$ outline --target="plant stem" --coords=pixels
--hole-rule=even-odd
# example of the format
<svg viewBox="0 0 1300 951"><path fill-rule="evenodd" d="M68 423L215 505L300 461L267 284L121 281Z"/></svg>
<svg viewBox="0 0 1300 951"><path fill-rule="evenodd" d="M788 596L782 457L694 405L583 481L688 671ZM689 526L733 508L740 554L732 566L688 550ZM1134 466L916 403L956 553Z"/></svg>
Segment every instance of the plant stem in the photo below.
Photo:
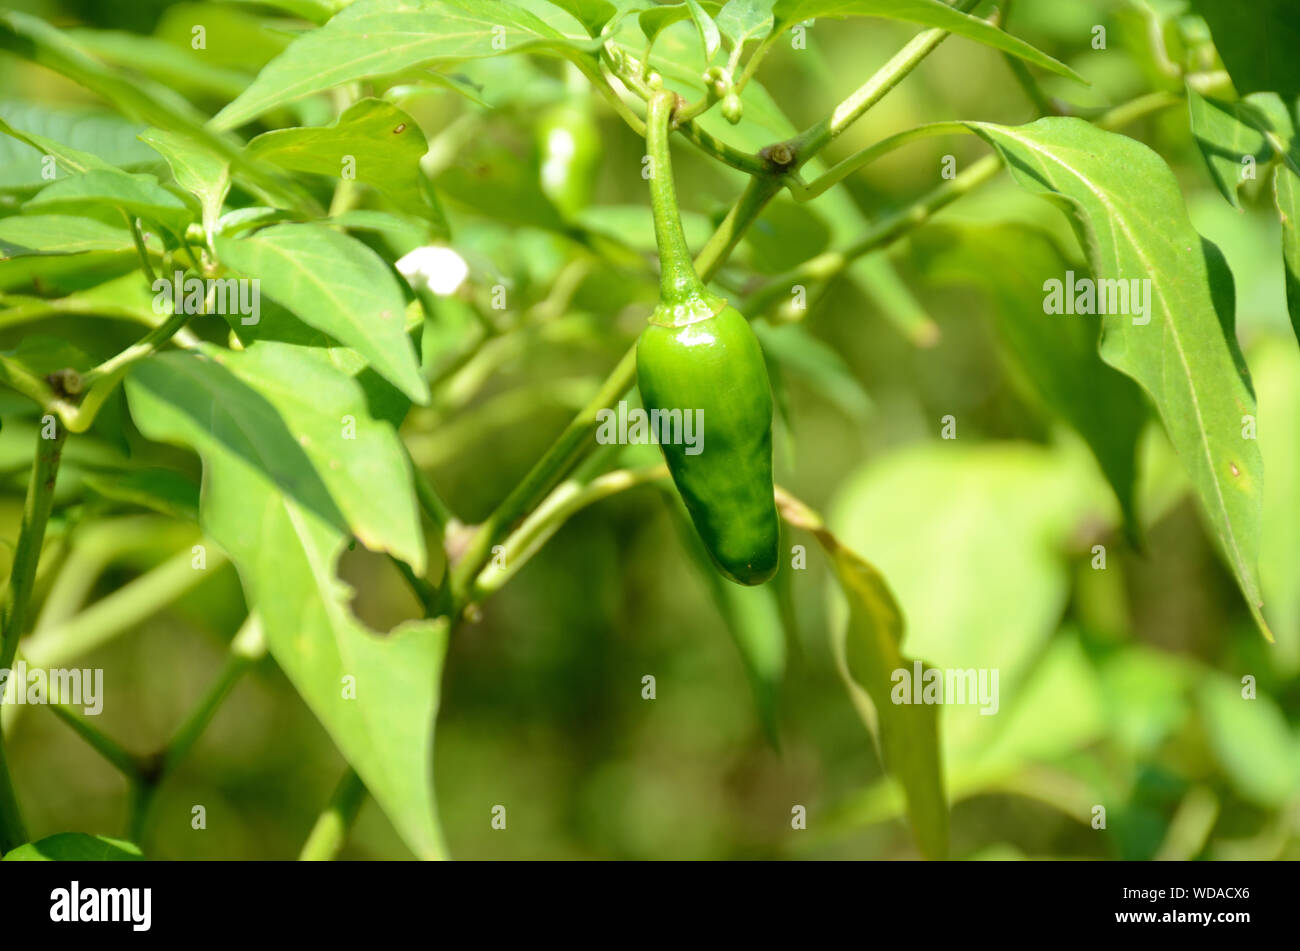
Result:
<svg viewBox="0 0 1300 951"><path fill-rule="evenodd" d="M131 364L152 354L175 335L188 321L191 315L183 311L170 315L163 323L152 329L138 341L102 363L86 372L83 377L83 385L87 390L98 380L108 378Z"/></svg>
<svg viewBox="0 0 1300 951"><path fill-rule="evenodd" d="M67 428L55 420L53 438L46 438L38 431L35 457L25 501L22 521L9 582L0 611L0 669L10 668L27 620L34 581L52 503L62 450L67 436Z"/></svg>
<svg viewBox="0 0 1300 951"><path fill-rule="evenodd" d="M789 144L800 166L819 152L883 98L948 37L948 31L935 28L918 34L863 84L838 105L831 114L796 137ZM964 0L956 5L956 9L963 11L973 8L979 0Z"/></svg>
<svg viewBox="0 0 1300 951"><path fill-rule="evenodd" d="M624 394L634 381L636 352L634 345L624 355L595 396L573 419L546 453L478 528L464 554L451 571L453 603L458 612L466 604L474 578L491 557L491 548L502 539L514 521L535 507L589 448L598 423L597 414Z"/></svg>
<svg viewBox="0 0 1300 951"><path fill-rule="evenodd" d="M1000 156L994 153L979 160L953 179L944 182L910 205L877 221L863 238L847 249L820 254L768 282L746 299L743 310L750 315L762 314L774 300L787 293L794 286L828 281L838 276L854 260L893 241L926 221L941 209L993 177L1003 165ZM1115 107L1093 120L1100 129L1114 130L1182 101L1181 96L1159 92L1142 96ZM969 131L963 123L936 123L936 131ZM887 139L866 151L873 151L891 141ZM920 130L910 130L892 138L909 135ZM952 129L939 128L951 125Z"/></svg>
<svg viewBox="0 0 1300 951"><path fill-rule="evenodd" d="M1112 108L1092 121L1100 128L1112 131L1159 111L1182 102L1184 97L1170 92L1158 91L1141 96Z"/></svg>
<svg viewBox="0 0 1300 951"><path fill-rule="evenodd" d="M759 175L771 172L773 168L762 157L736 149L702 129L695 121L687 121L680 126L679 130L684 137L702 151L728 166L752 175Z"/></svg>
<svg viewBox="0 0 1300 951"><path fill-rule="evenodd" d="M340 780L327 806L320 814L299 855L300 861L329 861L336 857L342 846L347 833L355 819L366 796L366 789L359 776L353 769L349 768Z"/></svg>
<svg viewBox="0 0 1300 951"><path fill-rule="evenodd" d="M771 166L760 156L734 148L701 128L693 121L685 121L678 126L678 131L704 153L729 166L752 175L771 172ZM616 112L637 135L646 136L646 123L635 114L597 67L584 57L577 57L572 60L613 106ZM630 69L614 72L607 57L602 64L610 76L615 77L635 95L648 102L653 93ZM636 65L636 60L628 56L625 61Z"/></svg>
<svg viewBox="0 0 1300 951"><path fill-rule="evenodd" d="M660 302L674 304L702 297L707 293L695 270L680 218L673 177L670 151L668 142L673 111L678 103L677 93L664 89L656 92L648 102L646 144L651 163L649 182L654 226L659 256L661 280Z"/></svg>
<svg viewBox="0 0 1300 951"><path fill-rule="evenodd" d="M634 470L619 470L607 473L587 482L577 478L561 483L546 498L503 543L501 567L497 567L496 559L478 575L471 597L476 601L497 590L510 580L564 523L578 511L601 500L647 482L668 478L667 465L657 465Z"/></svg>
<svg viewBox="0 0 1300 951"><path fill-rule="evenodd" d="M140 770L138 760L114 740L94 726L84 717L62 704L49 704L50 711L67 725L108 762L113 766L132 784L140 781Z"/></svg>
<svg viewBox="0 0 1300 951"><path fill-rule="evenodd" d="M0 738L0 855L28 841L27 835L10 775L5 754L3 740Z"/></svg>
<svg viewBox="0 0 1300 951"><path fill-rule="evenodd" d="M10 577L0 609L0 669L11 669L20 638L25 628L46 528L51 510L62 449L67 435L67 429L56 420L54 438L47 439L38 431L35 455ZM3 749L3 736L0 732L0 852L7 851L26 841L26 835Z"/></svg>
<svg viewBox="0 0 1300 951"><path fill-rule="evenodd" d="M842 160L809 184L804 185L787 180L786 184L797 201L807 201L820 195L854 172L882 156L914 141L940 135L970 133L970 128L962 121L931 123L912 128L890 136Z"/></svg>
<svg viewBox="0 0 1300 951"><path fill-rule="evenodd" d="M838 276L856 259L891 242L928 220L933 214L992 177L1000 170L1002 164L998 155L989 155L979 160L954 178L944 182L910 205L875 222L865 236L845 250L825 252L774 278L746 299L744 306L745 312L754 315L763 313L771 303L795 286L828 281Z"/></svg>
<svg viewBox="0 0 1300 951"><path fill-rule="evenodd" d="M779 38L777 32L773 29L759 44L751 54L740 76L735 80L734 89L737 93L741 92L753 77L758 67Z"/></svg>
<svg viewBox="0 0 1300 951"><path fill-rule="evenodd" d="M151 291L156 278L143 237L139 228L138 219L123 210L138 256L139 256Z"/></svg>
<svg viewBox="0 0 1300 951"><path fill-rule="evenodd" d="M72 618L51 626L29 644L26 653L28 660L41 666L56 666L63 660L86 653L120 633L133 627L173 601L206 577L208 572L225 564L225 556L214 550L208 550L208 569L195 570L191 551L183 550L100 600Z"/></svg>
<svg viewBox="0 0 1300 951"><path fill-rule="evenodd" d="M431 480L416 464L407 449L407 461L412 473L417 499L421 509L434 525L440 540L448 524L455 516L441 497Z"/></svg>
<svg viewBox="0 0 1300 951"><path fill-rule="evenodd" d="M146 767L142 768L131 804L129 826L132 840L138 842L142 838L150 807L161 784L171 775L190 752L238 681L265 656L266 647L258 617L250 614L233 639L220 672L196 705L173 733L166 746L161 752L150 758Z"/></svg>
<svg viewBox="0 0 1300 951"><path fill-rule="evenodd" d="M729 256L743 238L748 229L775 195L779 193L783 185L783 180L775 176L769 175L750 179L737 202L733 206L702 249L696 262L702 272L712 275Z"/></svg>

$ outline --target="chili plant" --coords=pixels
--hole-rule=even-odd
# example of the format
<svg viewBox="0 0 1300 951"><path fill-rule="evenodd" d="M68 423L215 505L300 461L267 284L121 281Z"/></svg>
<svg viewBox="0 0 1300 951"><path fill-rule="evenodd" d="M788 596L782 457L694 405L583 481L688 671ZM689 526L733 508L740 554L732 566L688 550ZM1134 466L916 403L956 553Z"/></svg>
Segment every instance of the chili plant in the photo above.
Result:
<svg viewBox="0 0 1300 951"><path fill-rule="evenodd" d="M278 667L346 764L300 855L333 858L369 798L414 856L478 855L465 823L505 835L530 819L529 807L464 797L440 824L432 743L448 657L491 630L527 643L531 625L500 618L562 608L501 591L547 560L565 523L633 511L638 524L605 554L669 580L629 618L671 601L679 562L707 598L677 658L726 628L775 772L809 754L800 737L822 694L790 683L829 670L845 687L830 720L862 717L851 742L871 780L763 805L765 854L824 852L857 828L906 817L902 854L975 854L970 833L950 843L951 804L999 794L1040 799L1082 831L1121 827L1111 846L1059 848L1130 857L1293 853L1297 731L1281 704L1300 667L1300 479L1295 327L1300 327L1300 154L1295 141L1300 15L1283 0L1244 13L1216 0L1052 3L1002 0L264 0L255 4L41 5L0 15L8 98L0 105L0 312L4 469L15 503L0 629L5 731L0 747L0 849L11 857L136 857L174 852L174 828L207 829L206 805L167 795L230 696ZM219 619L226 660L161 745L117 738L65 690L87 657L185 604ZM44 705L126 779L125 830L34 828L25 819L43 755L4 753L43 715L23 706ZM1216 590L1209 641L1173 650L1148 573L1203 549L1208 559L1168 583ZM602 657L647 719L687 677L676 661L636 677ZM806 399L869 438L865 467L804 427ZM1174 761L1182 785L1156 804L1132 776ZM580 598L602 603L634 592L599 568ZM1189 734L1209 749L1212 768L1178 759ZM439 767L440 793L463 779Z"/></svg>

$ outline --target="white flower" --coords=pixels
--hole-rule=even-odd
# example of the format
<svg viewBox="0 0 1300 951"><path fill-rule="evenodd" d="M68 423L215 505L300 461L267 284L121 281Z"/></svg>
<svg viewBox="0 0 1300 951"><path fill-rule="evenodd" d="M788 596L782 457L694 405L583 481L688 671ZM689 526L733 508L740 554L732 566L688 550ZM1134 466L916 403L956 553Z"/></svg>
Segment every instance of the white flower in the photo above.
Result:
<svg viewBox="0 0 1300 951"><path fill-rule="evenodd" d="M459 288L468 276L469 266L462 257L450 248L443 246L425 246L414 249L396 262L396 268L415 288L426 287L438 296L449 296Z"/></svg>

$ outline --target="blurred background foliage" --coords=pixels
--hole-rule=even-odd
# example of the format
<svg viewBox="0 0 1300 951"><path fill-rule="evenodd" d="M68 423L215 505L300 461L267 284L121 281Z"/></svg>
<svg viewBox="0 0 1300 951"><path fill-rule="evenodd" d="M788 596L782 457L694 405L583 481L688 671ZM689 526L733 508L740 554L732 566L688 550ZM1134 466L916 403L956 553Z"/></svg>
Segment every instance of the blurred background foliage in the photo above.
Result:
<svg viewBox="0 0 1300 951"><path fill-rule="evenodd" d="M1208 537L1177 460L1156 424L1143 434L1139 493L1144 549L1126 542L1112 496L1088 451L1029 395L1009 366L995 327L1000 292L986 255L1049 239L1065 269L1083 258L1062 214L1001 177L856 272L867 280L836 282L800 325L758 325L778 386L777 480L827 515L844 539L885 574L907 618L906 652L937 666L999 668L1001 710L943 709L954 857L1300 858L1300 355L1286 317L1277 220L1260 188L1248 188L1239 211L1216 192L1178 106L1129 128L1174 168L1198 230L1223 248L1236 278L1238 330L1258 394L1266 483L1263 584L1277 645L1264 643ZM836 614L824 558L805 534L807 570L784 570L777 583L788 641L772 742L708 576L697 568L663 492L644 486L579 512L452 643L436 742L437 795L452 855L467 858L915 858L900 804L835 669L827 636ZM424 337L426 370L441 381L432 407L411 412L403 430L413 454L467 523L484 517L547 447L635 335L656 296L641 141L554 60L513 56L465 64L431 87L394 95L430 138L433 176L473 286ZM293 857L344 766L325 734L269 660L239 684L179 773L161 789L144 849L155 858ZM154 76L215 113L291 38L294 23L272 4L146 1L18 0L17 7L94 38L102 55ZM99 726L135 751L159 747L215 676L244 612L237 577L226 565L77 662L105 668L108 699ZM51 528L52 539L86 564L73 606L108 596L195 540L193 524L112 502L97 467L142 444L121 404L68 449L59 496L75 503ZM964 167L986 149L975 137L926 139L885 157L812 204L774 203L718 281L733 292L838 243L933 186L945 154ZM1046 78L1044 89L1083 108L1116 105L1152 89L1178 89L1152 46L1151 16L1170 17L1183 4L1113 0L1016 0L1008 27L1089 78L1091 87ZM12 766L32 829L118 833L126 813L125 782L47 711L30 708L12 721ZM952 38L825 155L826 163L917 123L956 118L1020 124L1036 114L1000 54ZM915 32L901 23L819 21L801 51L779 42L759 77L797 128L818 120ZM146 167L158 159L93 94L23 61L0 56L0 117L68 116L69 143ZM537 117L561 102L588 114L599 154L590 164L590 205L563 209L543 191ZM744 177L679 146L676 171L689 237L696 247L738 194ZM16 396L0 396L0 537L16 537L35 419ZM343 563L361 619L386 630L418 609L389 563L358 548ZM3 350L31 331L100 341L108 353L135 334L107 316L68 316L0 331ZM344 858L408 856L383 814L366 804ZM265 127L328 122L329 102L312 98L266 118ZM508 330L462 367L453 358L479 323L478 311ZM758 147L775 140L750 96L738 135ZM39 183L0 161L0 188L11 197ZM191 23L208 26L206 57L188 49ZM687 21L670 28L662 43L695 43ZM190 830L192 804L207 806L207 831ZM489 828L494 804L508 806L507 831ZM941 417L957 418L957 440L939 440ZM489 292L506 285L509 308L493 312ZM792 806L807 807L807 830L791 830ZM657 700L642 700L643 675L657 678ZM1258 681L1258 699L1241 700L1242 677ZM1090 826L1096 804L1107 807L1106 830ZM1106 27L1107 49L1092 49L1093 26ZM1106 570L1093 570L1093 545L1105 545ZM92 284L81 272L48 280ZM178 452L168 464L198 470Z"/></svg>

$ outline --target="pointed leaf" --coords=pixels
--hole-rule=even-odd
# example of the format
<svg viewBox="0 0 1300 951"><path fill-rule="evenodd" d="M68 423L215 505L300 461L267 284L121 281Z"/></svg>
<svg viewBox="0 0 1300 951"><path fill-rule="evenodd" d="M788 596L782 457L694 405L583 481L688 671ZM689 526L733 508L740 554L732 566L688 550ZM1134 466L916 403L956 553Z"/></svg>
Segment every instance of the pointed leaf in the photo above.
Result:
<svg viewBox="0 0 1300 951"><path fill-rule="evenodd" d="M831 560L833 571L848 606L847 622L834 628L833 639L837 665L862 719L877 741L883 765L904 790L911 827L922 855L931 859L944 858L948 853L949 820L939 740L939 704L896 702L897 671L905 671L910 678L925 666L901 654L904 620L895 598L880 573L816 520L807 520L799 505L777 493L785 518L792 523L811 530Z"/></svg>
<svg viewBox="0 0 1300 951"><path fill-rule="evenodd" d="M721 47L721 40L718 28L710 14L703 9L697 0L685 0L701 38L704 48L706 62L711 60Z"/></svg>
<svg viewBox="0 0 1300 951"><path fill-rule="evenodd" d="M773 6L774 0L728 0L715 18L719 30L735 45L741 45L752 40L761 40L770 33L774 25Z"/></svg>
<svg viewBox="0 0 1300 951"><path fill-rule="evenodd" d="M1248 101L1229 103L1203 97L1189 84L1186 89L1191 129L1216 185L1227 200L1235 206L1239 205L1238 192L1256 166L1267 161L1272 151L1263 127L1264 119ZM1249 165L1244 161L1248 156L1252 160Z"/></svg>
<svg viewBox="0 0 1300 951"><path fill-rule="evenodd" d="M76 215L101 213L107 208L118 208L132 217L159 224L176 234L181 234L194 215L180 198L163 188L152 176L124 172L116 169L95 169L54 182L42 190L23 206L26 214L55 214Z"/></svg>
<svg viewBox="0 0 1300 951"><path fill-rule="evenodd" d="M167 162L178 185L197 197L202 211L202 222L206 233L214 234L226 195L230 189L230 163L199 142L182 134L151 128L140 134L139 138L157 151Z"/></svg>
<svg viewBox="0 0 1300 951"><path fill-rule="evenodd" d="M216 252L224 265L248 277L260 280L261 291L306 323L361 353L379 373L417 403L428 402L428 385L420 375L417 357L404 325L405 301L396 278L381 258L358 240L316 224L281 224L241 238L217 237Z"/></svg>
<svg viewBox="0 0 1300 951"><path fill-rule="evenodd" d="M204 460L201 523L237 565L250 604L261 617L271 653L417 856L437 857L444 853L433 800L431 734L447 637L446 622L412 621L385 635L369 630L351 613L348 588L337 577L337 560L348 542L349 522L340 505L356 519L356 505L369 506L394 486L369 483L375 471L400 472L389 458L373 464L360 457L386 445L390 454L400 452L393 431L369 418L360 389L343 375L330 372L325 358L304 348L258 342L245 355L218 350L164 354L135 365L125 385L132 415L146 437L192 446ZM343 408L356 420L357 433L374 432L373 442L352 447L335 427L333 448L325 434ZM302 393L284 393L284 387L303 380ZM270 398L249 384L257 379ZM409 478L401 491L410 498Z"/></svg>
<svg viewBox="0 0 1300 951"><path fill-rule="evenodd" d="M569 39L530 12L505 0L485 4L469 0L357 0L319 29L301 35L279 56L266 66L251 85L212 120L214 128L224 130L241 126L271 109L347 82L396 73L413 68L540 48L585 48L593 42Z"/></svg>
<svg viewBox="0 0 1300 951"><path fill-rule="evenodd" d="M975 123L971 127L1000 151L1019 184L1048 197L1067 211L1098 279L1132 283L1124 286L1149 289L1146 313L1113 313L1103 316L1102 359L1139 382L1154 402L1208 514L1210 526L1263 634L1272 639L1262 615L1258 573L1262 469L1257 441L1246 437L1245 417L1256 415L1255 402L1234 335L1232 277L1216 248L1204 241L1192 226L1172 172L1156 153L1137 141L1073 118L1047 118L1016 128Z"/></svg>
<svg viewBox="0 0 1300 951"><path fill-rule="evenodd" d="M144 859L139 847L130 842L113 838L79 833L60 833L17 847L4 855L3 861L139 861Z"/></svg>
<svg viewBox="0 0 1300 951"><path fill-rule="evenodd" d="M331 125L318 128L289 128L268 132L254 138L244 150L249 157L269 161L284 169L323 175L338 179L347 171L357 180L375 187L404 212L422 214L435 220L439 219L425 197L419 163L428 150L428 144L420 127L412 117L392 104L379 99L363 99L353 104Z"/></svg>

